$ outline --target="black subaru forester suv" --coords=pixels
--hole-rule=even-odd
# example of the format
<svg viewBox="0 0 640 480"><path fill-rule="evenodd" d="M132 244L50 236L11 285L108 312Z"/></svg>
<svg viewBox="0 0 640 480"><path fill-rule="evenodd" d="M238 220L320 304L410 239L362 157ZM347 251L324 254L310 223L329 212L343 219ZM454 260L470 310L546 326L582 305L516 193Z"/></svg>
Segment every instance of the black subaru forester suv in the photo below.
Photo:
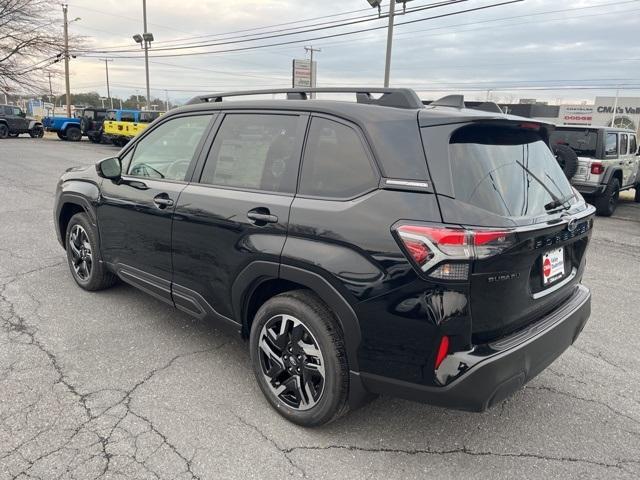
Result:
<svg viewBox="0 0 640 480"><path fill-rule="evenodd" d="M332 421L375 394L388 394L453 408L481 411L504 399L551 363L577 338L590 314L590 291L580 284L595 211L571 187L547 145L551 125L502 114L495 104L466 109L460 96L449 96L426 107L410 89L314 89L336 96L350 90L358 102L306 99L311 90L234 92L199 97L159 118L115 157L103 160L94 167L69 169L58 182L54 214L58 238L66 250L71 273L79 286L89 291L107 288L118 278L199 319L213 320L248 339L256 380L270 404L285 418L307 427ZM287 93L287 99L223 101L227 96Z"/></svg>

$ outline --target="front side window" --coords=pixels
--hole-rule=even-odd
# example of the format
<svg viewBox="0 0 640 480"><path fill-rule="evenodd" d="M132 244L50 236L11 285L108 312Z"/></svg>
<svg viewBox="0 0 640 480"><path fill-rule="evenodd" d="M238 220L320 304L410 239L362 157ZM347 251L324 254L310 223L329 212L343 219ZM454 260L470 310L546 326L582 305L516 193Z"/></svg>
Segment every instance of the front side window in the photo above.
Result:
<svg viewBox="0 0 640 480"><path fill-rule="evenodd" d="M106 115L105 120L115 121L117 118L117 112L112 110L110 111L108 111Z"/></svg>
<svg viewBox="0 0 640 480"><path fill-rule="evenodd" d="M95 111L93 110L86 110L80 115L87 118L91 120L93 120L95 116Z"/></svg>
<svg viewBox="0 0 640 480"><path fill-rule="evenodd" d="M476 125L464 127L455 132L450 141L449 151L453 184L456 199L498 215L509 217L527 217L540 215L546 212L545 206L557 198L572 197L572 189L560 166L539 132L513 128Z"/></svg>
<svg viewBox="0 0 640 480"><path fill-rule="evenodd" d="M637 148L638 150L636 136L634 135L630 135L630 143L629 154L636 155L637 153Z"/></svg>
<svg viewBox="0 0 640 480"><path fill-rule="evenodd" d="M195 116L174 118L160 125L139 141L136 146L128 171L129 175L171 180L184 180L186 173L195 153L197 146L204 134L211 119L210 115Z"/></svg>
<svg viewBox="0 0 640 480"><path fill-rule="evenodd" d="M159 112L140 112L139 121L141 123L150 123L154 120L159 117Z"/></svg>
<svg viewBox="0 0 640 480"><path fill-rule="evenodd" d="M17 116L21 116L22 115L22 111L21 109L17 107L13 107L13 115Z"/></svg>
<svg viewBox="0 0 640 480"><path fill-rule="evenodd" d="M299 135L298 131L299 117L292 115L260 114L227 114L224 119L215 139L205 165L200 182L212 185L287 193L294 193L299 163L298 145Z"/></svg>
<svg viewBox="0 0 640 480"><path fill-rule="evenodd" d="M617 134L615 133L607 133L605 140L605 156L616 156L618 151L618 147Z"/></svg>
<svg viewBox="0 0 640 480"><path fill-rule="evenodd" d="M312 121L308 136L300 182L299 193L305 195L334 198L350 198L368 191L375 187L378 182L378 177L372 165L366 150L358 134L350 127L332 120L315 117Z"/></svg>
<svg viewBox="0 0 640 480"><path fill-rule="evenodd" d="M628 135L626 134L621 134L620 137L620 155L626 155L628 150Z"/></svg>

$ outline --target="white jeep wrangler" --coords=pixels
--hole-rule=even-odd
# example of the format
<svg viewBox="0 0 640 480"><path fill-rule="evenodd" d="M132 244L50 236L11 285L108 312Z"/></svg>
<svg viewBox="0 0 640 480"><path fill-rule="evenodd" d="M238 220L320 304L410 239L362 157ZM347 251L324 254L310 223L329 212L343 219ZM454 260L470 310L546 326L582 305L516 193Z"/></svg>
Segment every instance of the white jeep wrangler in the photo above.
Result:
<svg viewBox="0 0 640 480"><path fill-rule="evenodd" d="M640 203L640 160L636 132L630 130L607 127L558 126L551 135L550 142L560 163L571 183L580 193L596 207L597 215L609 216L613 214L617 205L620 191L635 188L635 201Z"/></svg>

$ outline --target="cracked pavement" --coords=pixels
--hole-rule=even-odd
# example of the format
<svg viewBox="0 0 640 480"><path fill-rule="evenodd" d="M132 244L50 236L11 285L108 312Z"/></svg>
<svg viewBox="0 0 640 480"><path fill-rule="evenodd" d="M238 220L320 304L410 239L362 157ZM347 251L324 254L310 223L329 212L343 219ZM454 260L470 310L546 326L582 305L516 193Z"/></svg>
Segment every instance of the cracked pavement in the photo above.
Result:
<svg viewBox="0 0 640 480"><path fill-rule="evenodd" d="M124 284L99 293L84 292L74 284L53 230L52 205L56 179L69 166L89 164L116 151L113 147L46 139L17 138L0 141L0 427L0 479L135 479L308 478L312 479L417 478L607 478L634 479L640 477L640 378L637 353L640 337L637 320L640 291L640 208L627 193L614 218L597 218L584 281L593 292L592 315L577 343L521 391L491 410L480 414L454 411L383 397L321 429L306 430L285 422L268 406L253 378L245 343L197 321Z"/></svg>

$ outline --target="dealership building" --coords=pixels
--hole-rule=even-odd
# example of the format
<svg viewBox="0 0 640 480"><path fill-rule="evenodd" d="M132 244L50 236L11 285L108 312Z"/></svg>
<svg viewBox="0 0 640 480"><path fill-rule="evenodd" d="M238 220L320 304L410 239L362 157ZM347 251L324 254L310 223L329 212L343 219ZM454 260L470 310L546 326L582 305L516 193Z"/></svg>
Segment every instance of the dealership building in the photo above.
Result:
<svg viewBox="0 0 640 480"><path fill-rule="evenodd" d="M594 104L576 104L549 105L532 101L516 104L499 104L504 111L513 114L537 119L560 125L591 126L611 126L614 115L614 107L617 103L614 126L639 131L640 123L640 97L618 97L616 103L616 97L596 97Z"/></svg>

